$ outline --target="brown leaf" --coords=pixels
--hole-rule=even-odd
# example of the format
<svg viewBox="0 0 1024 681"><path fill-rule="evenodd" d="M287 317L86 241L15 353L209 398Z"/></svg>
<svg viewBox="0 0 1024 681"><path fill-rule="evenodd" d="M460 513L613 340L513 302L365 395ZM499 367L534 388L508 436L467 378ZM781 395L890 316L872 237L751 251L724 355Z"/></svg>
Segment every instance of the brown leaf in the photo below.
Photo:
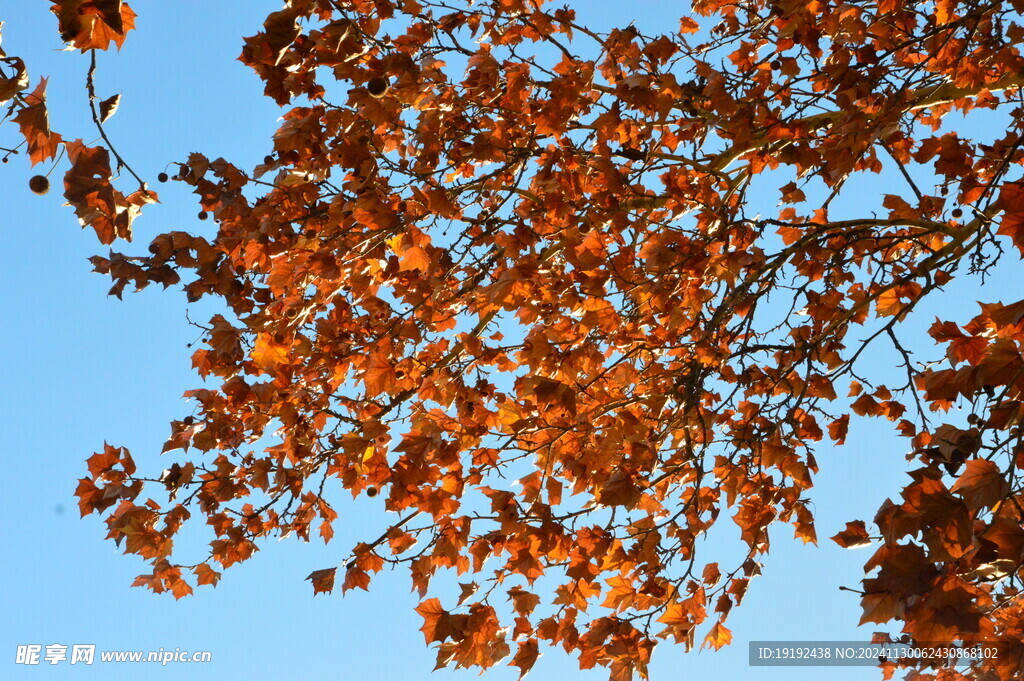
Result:
<svg viewBox="0 0 1024 681"><path fill-rule="evenodd" d="M998 206L1004 211L997 232L1001 235L1008 236L1021 253L1024 254L1024 182L1018 181L1005 183L1002 187L998 199Z"/></svg>
<svg viewBox="0 0 1024 681"><path fill-rule="evenodd" d="M275 66L279 63L287 50L294 42L301 32L298 22L298 12L293 8L289 8L272 13L268 16L264 24L265 32L265 43L273 58L268 62Z"/></svg>
<svg viewBox="0 0 1024 681"><path fill-rule="evenodd" d="M333 590L337 568L333 568L323 569L312 572L306 579L312 581L314 589L314 596L320 592L329 593Z"/></svg>
<svg viewBox="0 0 1024 681"><path fill-rule="evenodd" d="M869 545L871 544L871 539L865 525L864 521L859 520L846 523L846 529L830 538L843 548L857 548Z"/></svg>
<svg viewBox="0 0 1024 681"><path fill-rule="evenodd" d="M998 466L994 462L984 459L977 458L966 461L964 469L955 483L951 486L950 491L961 495L970 508L976 509L990 508L1003 499L1009 491L1009 484L1002 474Z"/></svg>
<svg viewBox="0 0 1024 681"><path fill-rule="evenodd" d="M18 58L2 58L2 51L0 51L0 61L3 61L7 66L15 68L15 75L4 78L0 78L0 104L3 104L28 87L30 82L28 72L22 59Z"/></svg>
<svg viewBox="0 0 1024 681"><path fill-rule="evenodd" d="M867 593L862 596L862 602L863 614L857 626L872 622L884 625L899 615L902 611L897 598L894 594L887 592L880 592L876 593Z"/></svg>
<svg viewBox="0 0 1024 681"><path fill-rule="evenodd" d="M134 20L136 15L129 5L121 0L58 0L51 9L58 16L61 39L84 51L92 49L106 50L113 41L119 49L124 42L127 32L135 27Z"/></svg>
<svg viewBox="0 0 1024 681"><path fill-rule="evenodd" d="M33 166L56 156L58 146L62 141L60 135L50 131L45 96L47 78L41 78L38 85L33 92L25 97L26 105L22 107L14 117L27 143L30 161Z"/></svg>
<svg viewBox="0 0 1024 681"><path fill-rule="evenodd" d="M415 610L424 620L424 624L420 629L424 634L426 643L443 642L448 636L448 628L446 624L448 615L437 598L432 598L422 602Z"/></svg>
<svg viewBox="0 0 1024 681"><path fill-rule="evenodd" d="M537 639L531 638L527 640L519 642L517 651L509 666L516 666L520 668L519 679L522 679L531 670L539 656L539 648Z"/></svg>
<svg viewBox="0 0 1024 681"><path fill-rule="evenodd" d="M100 102L99 106L100 118L101 123L104 123L117 112L121 97L121 94L116 94Z"/></svg>

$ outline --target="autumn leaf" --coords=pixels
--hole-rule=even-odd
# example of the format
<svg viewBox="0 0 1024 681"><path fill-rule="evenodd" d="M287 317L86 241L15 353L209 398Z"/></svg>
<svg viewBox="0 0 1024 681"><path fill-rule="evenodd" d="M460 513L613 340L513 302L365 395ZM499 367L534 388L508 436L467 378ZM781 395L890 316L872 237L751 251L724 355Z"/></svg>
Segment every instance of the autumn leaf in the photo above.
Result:
<svg viewBox="0 0 1024 681"><path fill-rule="evenodd" d="M268 62L275 66L280 62L285 52L300 34L301 30L297 22L298 12L292 8L288 8L270 14L264 23L265 33L265 43L273 60Z"/></svg>
<svg viewBox="0 0 1024 681"><path fill-rule="evenodd" d="M444 641L448 636L447 620L448 614L441 606L439 599L433 598L421 602L414 610L424 619L424 624L420 629L423 633L427 644L439 641Z"/></svg>
<svg viewBox="0 0 1024 681"><path fill-rule="evenodd" d="M431 261L425 250L418 246L413 246L406 249L402 252L400 271L417 270L424 272L429 270Z"/></svg>
<svg viewBox="0 0 1024 681"><path fill-rule="evenodd" d="M121 97L119 93L101 101L99 105L100 121L101 123L105 122L115 114L119 106Z"/></svg>
<svg viewBox="0 0 1024 681"><path fill-rule="evenodd" d="M1018 181L1005 183L1000 190L997 204L1004 211L998 227L997 233L1009 237L1018 250L1024 255L1024 182Z"/></svg>
<svg viewBox="0 0 1024 681"><path fill-rule="evenodd" d="M830 438L839 445L845 443L848 431L850 418L848 413L830 423L828 427L828 433Z"/></svg>
<svg viewBox="0 0 1024 681"><path fill-rule="evenodd" d="M868 533L864 522L859 520L846 523L846 529L831 537L841 548L859 548L871 544L871 538Z"/></svg>
<svg viewBox="0 0 1024 681"><path fill-rule="evenodd" d="M886 624L902 612L897 598L893 593L883 592L877 593L866 593L861 598L863 613L858 625L870 623Z"/></svg>
<svg viewBox="0 0 1024 681"><path fill-rule="evenodd" d="M10 76L0 76L0 104L5 103L24 90L28 88L30 83L27 69L23 60L17 57L5 58L0 53L0 61L4 62L7 66L14 69L14 74Z"/></svg>
<svg viewBox="0 0 1024 681"><path fill-rule="evenodd" d="M710 647L718 650L732 642L732 635L731 631L722 625L721 621L717 621L707 634L701 648Z"/></svg>
<svg viewBox="0 0 1024 681"><path fill-rule="evenodd" d="M970 507L976 509L990 508L1004 499L1009 491L1010 486L997 465L991 460L976 458L965 462L964 469L956 481L950 488L951 492L960 494Z"/></svg>
<svg viewBox="0 0 1024 681"><path fill-rule="evenodd" d="M330 568L313 571L306 579L312 582L314 589L314 596L320 592L329 593L333 591L336 572L337 568Z"/></svg>
<svg viewBox="0 0 1024 681"><path fill-rule="evenodd" d="M344 582L342 588L343 592L358 588L367 591L369 590L370 578L369 574L364 570L357 566L353 566L346 569Z"/></svg>
<svg viewBox="0 0 1024 681"><path fill-rule="evenodd" d="M119 48L123 45L127 32L134 29L136 15L129 5L121 0L57 0L51 9L58 16L61 39L84 52L91 49L107 50L112 41Z"/></svg>
<svg viewBox="0 0 1024 681"><path fill-rule="evenodd" d="M250 353L250 357L258 368L270 371L280 365L288 362L289 354L289 345L284 342L279 342L272 334L262 333L257 336L255 345Z"/></svg>
<svg viewBox="0 0 1024 681"><path fill-rule="evenodd" d="M62 140L59 134L51 132L49 125L45 93L48 79L42 78L33 92L25 97L25 104L14 117L27 143L30 159L33 166L41 162L55 157L58 147Z"/></svg>
<svg viewBox="0 0 1024 681"><path fill-rule="evenodd" d="M198 585L208 585L216 586L221 577L221 573L214 570L206 563L201 563L192 569L197 578ZM316 588L316 583L314 580L314 588Z"/></svg>
<svg viewBox="0 0 1024 681"><path fill-rule="evenodd" d="M519 642L517 651L509 666L514 666L519 667L520 671L518 679L522 679L531 670L539 656L538 640L533 637L524 641Z"/></svg>

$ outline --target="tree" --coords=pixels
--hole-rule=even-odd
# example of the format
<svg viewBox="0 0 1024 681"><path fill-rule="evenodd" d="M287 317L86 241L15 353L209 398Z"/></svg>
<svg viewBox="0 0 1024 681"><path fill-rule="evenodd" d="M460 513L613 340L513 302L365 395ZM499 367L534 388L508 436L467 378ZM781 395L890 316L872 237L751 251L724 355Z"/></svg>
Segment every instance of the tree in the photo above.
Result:
<svg viewBox="0 0 1024 681"><path fill-rule="evenodd" d="M629 24L605 32L586 27L573 9L533 0L290 0L245 42L241 57L285 112L265 162L250 170L192 152L171 179L191 186L217 231L209 238L179 230L159 235L144 254L95 256L94 268L114 280L111 292L183 284L190 303L209 296L222 304L191 359L205 386L189 392L197 411L174 422L163 452L183 451L161 475L139 473L128 450L105 444L76 488L82 514L102 514L112 539L153 566L134 583L181 597L255 554L262 539L287 534L330 541L341 498L331 488L376 498L395 520L308 577L318 592L363 588L385 567L405 566L422 599L423 632L443 665L488 667L508 658L526 674L544 644L578 654L581 667L608 666L614 680L642 676L658 639L718 648L732 640L725 623L769 552L769 527L788 523L805 542L817 541L809 501L819 442L844 443L852 415L887 418L911 450L910 482L867 523L855 520L832 539L845 547L876 543L862 586L863 622L898 623L912 642L984 642L1000 655L971 663L971 678L1017 679L1024 659L1024 497L1021 417L1024 407L1024 301L984 303L970 321L936 320L925 339L905 341L904 323L926 295L1024 255L1024 181L1020 176L1023 2L699 2L663 35L644 35ZM23 59L1 53L0 97L21 134L32 166L67 154L63 196L104 245L131 240L133 219L157 197L112 144L102 125L118 104L95 95L96 52L123 44L136 16L122 0L54 1L61 38L91 60L86 84L103 145L92 146L49 129L43 79L32 88ZM724 511L739 527L747 555L737 564L720 564L696 548ZM208 555L183 560L172 551L175 535L189 523L213 528ZM432 596L431 579L447 571L467 580L456 604ZM903 359L897 376L868 367L864 357L882 343ZM894 180L877 196L856 189L861 177L884 173ZM1002 123L964 133L979 113ZM938 663L919 659L905 664L922 671Z"/></svg>

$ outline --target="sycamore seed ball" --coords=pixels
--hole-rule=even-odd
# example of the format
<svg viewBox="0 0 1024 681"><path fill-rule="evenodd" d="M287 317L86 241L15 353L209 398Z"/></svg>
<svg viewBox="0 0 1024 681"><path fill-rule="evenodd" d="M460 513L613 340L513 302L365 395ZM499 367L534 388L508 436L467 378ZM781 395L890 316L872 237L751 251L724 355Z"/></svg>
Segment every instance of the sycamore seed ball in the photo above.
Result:
<svg viewBox="0 0 1024 681"><path fill-rule="evenodd" d="M389 87L388 79L381 77L372 77L367 83L366 87L369 94L376 98L382 97L387 91Z"/></svg>
<svg viewBox="0 0 1024 681"><path fill-rule="evenodd" d="M31 178L29 182L29 187L35 194L40 195L46 194L49 191L50 183L47 177L40 175L36 175Z"/></svg>

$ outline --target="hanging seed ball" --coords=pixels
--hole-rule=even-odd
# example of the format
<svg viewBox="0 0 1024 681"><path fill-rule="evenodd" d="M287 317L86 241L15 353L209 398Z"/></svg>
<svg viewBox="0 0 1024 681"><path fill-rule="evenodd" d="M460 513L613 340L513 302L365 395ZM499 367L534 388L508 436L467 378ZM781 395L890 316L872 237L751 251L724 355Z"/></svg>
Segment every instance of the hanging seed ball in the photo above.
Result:
<svg viewBox="0 0 1024 681"><path fill-rule="evenodd" d="M50 187L50 183L47 177L40 175L35 175L29 181L29 186L32 192L38 195L42 195L48 192Z"/></svg>
<svg viewBox="0 0 1024 681"><path fill-rule="evenodd" d="M963 213L962 209L957 208L952 211L951 214L953 218L958 218L962 217Z"/></svg>
<svg viewBox="0 0 1024 681"><path fill-rule="evenodd" d="M366 492L367 496L372 497L370 498L375 497L378 493L377 487L371 486L367 488Z"/></svg>
<svg viewBox="0 0 1024 681"><path fill-rule="evenodd" d="M197 216L199 220L205 220L209 217L207 211L200 211Z"/></svg>
<svg viewBox="0 0 1024 681"><path fill-rule="evenodd" d="M274 163L274 159L272 155L268 155L264 157L264 164L269 165Z"/></svg>
<svg viewBox="0 0 1024 681"><path fill-rule="evenodd" d="M367 83L366 87L369 94L376 98L380 98L388 91L389 87L388 80L382 77L372 77Z"/></svg>
<svg viewBox="0 0 1024 681"><path fill-rule="evenodd" d="M159 182L163 183L167 182L169 178L167 173L166 172L162 172L158 174L157 178Z"/></svg>

